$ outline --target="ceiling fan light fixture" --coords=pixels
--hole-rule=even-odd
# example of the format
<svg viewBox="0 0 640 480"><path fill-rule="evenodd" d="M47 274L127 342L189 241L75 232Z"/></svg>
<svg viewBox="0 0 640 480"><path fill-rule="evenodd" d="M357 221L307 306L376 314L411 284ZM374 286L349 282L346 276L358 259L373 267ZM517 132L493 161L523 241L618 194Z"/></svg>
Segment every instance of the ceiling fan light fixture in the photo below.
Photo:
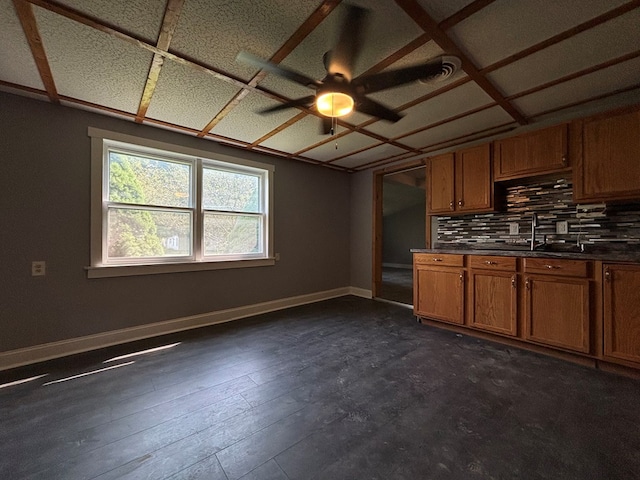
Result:
<svg viewBox="0 0 640 480"><path fill-rule="evenodd" d="M318 95L316 102L316 107L318 112L323 115L329 117L341 117L348 114L353 111L354 105L354 100L350 95L340 92L328 92Z"/></svg>

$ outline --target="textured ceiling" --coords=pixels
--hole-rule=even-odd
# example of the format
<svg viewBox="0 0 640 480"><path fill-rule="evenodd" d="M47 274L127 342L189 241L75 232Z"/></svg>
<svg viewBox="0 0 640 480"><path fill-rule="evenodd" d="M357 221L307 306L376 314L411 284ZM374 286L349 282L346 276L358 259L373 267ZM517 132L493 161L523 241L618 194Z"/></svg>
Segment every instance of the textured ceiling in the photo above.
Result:
<svg viewBox="0 0 640 480"><path fill-rule="evenodd" d="M590 113L640 101L640 0L348 0L369 10L364 46L353 68L354 76L422 63L446 53L461 56L462 68L446 80L414 83L371 94L370 98L399 112L404 117L394 124L356 112L340 119L334 136L321 134L319 114L302 106L264 115L257 112L285 101L314 94L313 90L235 61L237 53L244 50L319 80L325 76L322 55L334 46L346 9L338 0L0 0L0 89L67 106L89 109L247 149L351 172L395 164Z"/></svg>

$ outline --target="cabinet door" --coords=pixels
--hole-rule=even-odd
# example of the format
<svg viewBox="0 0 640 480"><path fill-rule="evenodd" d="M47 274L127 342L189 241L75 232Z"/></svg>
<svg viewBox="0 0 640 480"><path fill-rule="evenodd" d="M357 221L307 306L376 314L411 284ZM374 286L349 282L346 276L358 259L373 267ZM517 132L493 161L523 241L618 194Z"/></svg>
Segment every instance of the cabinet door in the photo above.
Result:
<svg viewBox="0 0 640 480"><path fill-rule="evenodd" d="M484 330L515 336L517 332L517 293L516 274L512 272L505 272L478 270L471 270L470 277L470 297L469 301L471 326Z"/></svg>
<svg viewBox="0 0 640 480"><path fill-rule="evenodd" d="M567 134L568 128L566 123L526 134L501 140L495 141L494 164L496 180L510 179L534 175L539 175L563 170L568 167L567 142Z"/></svg>
<svg viewBox="0 0 640 480"><path fill-rule="evenodd" d="M590 321L589 296L589 280L583 279L572 279L549 275L537 277L529 276L525 278L525 338L532 341L581 352L589 353L590 347L589 337Z"/></svg>
<svg viewBox="0 0 640 480"><path fill-rule="evenodd" d="M454 158L453 154L446 154L431 158L429 161L427 199L428 197L428 209L430 213L451 213L455 209L454 200Z"/></svg>
<svg viewBox="0 0 640 480"><path fill-rule="evenodd" d="M582 121L582 131L578 128L578 135L583 134L579 143L577 156L574 192L574 201L599 201L633 199L640 198L640 110L617 115L590 119Z"/></svg>
<svg viewBox="0 0 640 480"><path fill-rule="evenodd" d="M490 144L486 144L456 152L455 156L456 160L455 169L456 178L455 189L457 206L456 207L458 211L476 211L491 210L493 206L493 185L491 173L491 148Z"/></svg>
<svg viewBox="0 0 640 480"><path fill-rule="evenodd" d="M426 317L460 324L464 324L464 292L464 271L456 268L435 269L419 268L416 271L416 298L414 304L416 314Z"/></svg>
<svg viewBox="0 0 640 480"><path fill-rule="evenodd" d="M605 265L604 298L604 355L625 360L640 362L640 266L632 265Z"/></svg>

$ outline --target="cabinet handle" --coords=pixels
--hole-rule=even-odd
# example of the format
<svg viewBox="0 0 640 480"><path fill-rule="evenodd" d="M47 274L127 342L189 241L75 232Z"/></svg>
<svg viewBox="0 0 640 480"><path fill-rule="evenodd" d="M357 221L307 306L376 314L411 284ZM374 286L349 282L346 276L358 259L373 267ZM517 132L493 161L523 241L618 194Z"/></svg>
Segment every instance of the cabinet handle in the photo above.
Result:
<svg viewBox="0 0 640 480"><path fill-rule="evenodd" d="M461 283L464 279L464 274L462 271L459 275L459 276Z"/></svg>
<svg viewBox="0 0 640 480"><path fill-rule="evenodd" d="M567 155L563 155L562 158L562 165L566 167L568 163Z"/></svg>
<svg viewBox="0 0 640 480"><path fill-rule="evenodd" d="M432 260L435 262L441 262L444 260L441 258L434 257Z"/></svg>
<svg viewBox="0 0 640 480"><path fill-rule="evenodd" d="M605 280L608 282L612 281L611 280L611 274L609 268L606 268L605 271Z"/></svg>
<svg viewBox="0 0 640 480"><path fill-rule="evenodd" d="M511 279L511 284L512 288L516 288L516 277L514 274Z"/></svg>
<svg viewBox="0 0 640 480"><path fill-rule="evenodd" d="M495 265L498 263L494 261L485 261L484 263L487 265Z"/></svg>
<svg viewBox="0 0 640 480"><path fill-rule="evenodd" d="M450 210L452 210L452 212L455 208L455 206L454 201L451 201L450 204Z"/></svg>
<svg viewBox="0 0 640 480"><path fill-rule="evenodd" d="M561 267L553 265L546 264L545 267L548 269L560 269Z"/></svg>
<svg viewBox="0 0 640 480"><path fill-rule="evenodd" d="M525 282L525 286L528 291L530 288L530 280L527 278Z"/></svg>
<svg viewBox="0 0 640 480"><path fill-rule="evenodd" d="M464 203L462 199L459 199L458 204L458 206L462 207Z"/></svg>

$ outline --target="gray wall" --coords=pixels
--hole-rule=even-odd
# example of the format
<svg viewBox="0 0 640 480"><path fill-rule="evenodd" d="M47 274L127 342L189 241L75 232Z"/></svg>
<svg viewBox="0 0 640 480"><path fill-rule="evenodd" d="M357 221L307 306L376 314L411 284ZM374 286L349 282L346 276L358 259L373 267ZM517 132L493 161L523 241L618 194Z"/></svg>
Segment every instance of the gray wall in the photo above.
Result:
<svg viewBox="0 0 640 480"><path fill-rule="evenodd" d="M399 264L408 266L412 266L412 253L409 251L413 248L425 248L426 243L425 239L426 229L426 202L414 205L389 215L383 216L383 264ZM423 194L424 198L424 190L420 190Z"/></svg>
<svg viewBox="0 0 640 480"><path fill-rule="evenodd" d="M372 250L373 228L373 178L372 171L364 171L350 175L351 197L350 226L351 248L351 286L368 290L372 290Z"/></svg>
<svg viewBox="0 0 640 480"><path fill-rule="evenodd" d="M228 148L210 141L105 116L0 92L0 156L2 163L0 178L0 199L2 222L0 268L0 352L61 340L341 287L350 285L350 188L349 174ZM239 269L99 279L87 279L84 268L90 262L90 141L87 135L87 126L105 129L204 150L238 156L276 165L275 180L275 251L282 255L276 266ZM44 277L30 277L30 265L32 260L46 260L48 274Z"/></svg>

